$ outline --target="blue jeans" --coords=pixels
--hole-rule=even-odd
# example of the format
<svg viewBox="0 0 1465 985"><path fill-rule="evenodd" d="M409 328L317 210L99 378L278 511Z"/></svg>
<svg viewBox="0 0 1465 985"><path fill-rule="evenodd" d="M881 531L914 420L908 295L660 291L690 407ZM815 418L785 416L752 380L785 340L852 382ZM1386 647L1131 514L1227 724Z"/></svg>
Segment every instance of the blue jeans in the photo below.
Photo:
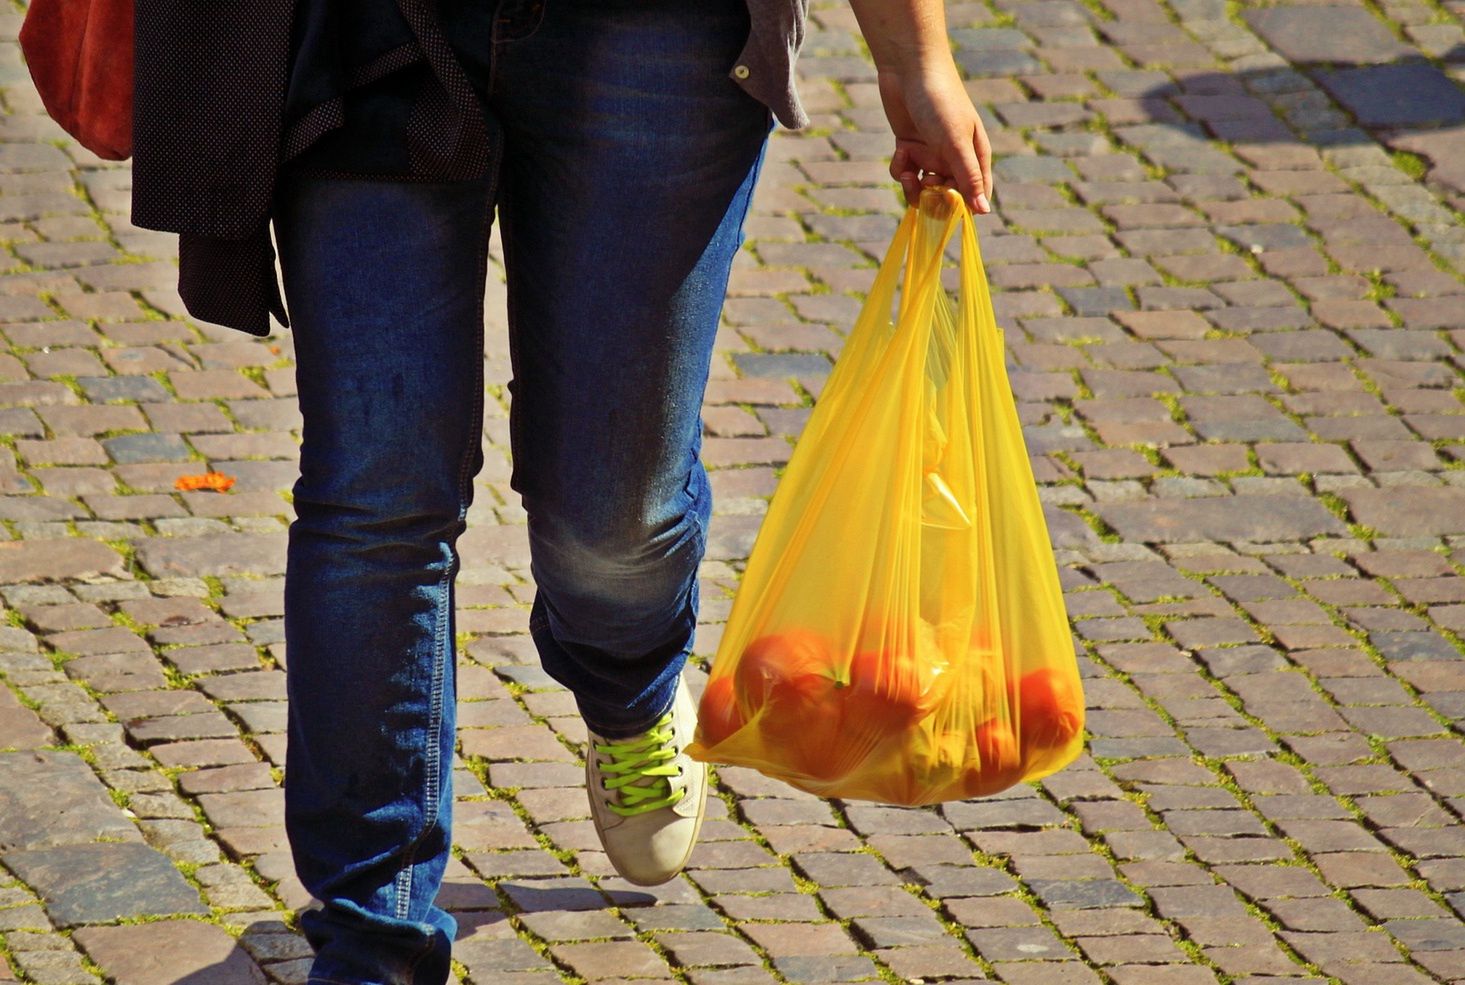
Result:
<svg viewBox="0 0 1465 985"><path fill-rule="evenodd" d="M276 200L276 232L295 336L303 441L289 545L285 612L290 706L285 816L299 876L324 906L301 917L317 953L310 982L355 985L439 985L447 979L455 920L434 904L451 843L456 549L481 461L484 277L492 208L497 204L508 277L513 485L527 510L536 594L529 625L546 671L574 692L589 728L608 737L642 732L669 707L696 628L696 577L712 503L700 455L700 410L717 322L768 133L770 114L727 77L748 32L742 0L689 5L679 0L548 0L537 28L494 40L486 109L503 135L501 156L486 181L428 184L288 176Z"/></svg>

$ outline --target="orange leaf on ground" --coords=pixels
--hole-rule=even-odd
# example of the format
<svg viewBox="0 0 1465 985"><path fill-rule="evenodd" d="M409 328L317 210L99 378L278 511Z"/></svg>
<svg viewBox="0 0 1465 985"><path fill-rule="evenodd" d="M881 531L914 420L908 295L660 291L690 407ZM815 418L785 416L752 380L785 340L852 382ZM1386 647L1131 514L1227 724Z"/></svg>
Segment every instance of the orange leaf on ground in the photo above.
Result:
<svg viewBox="0 0 1465 985"><path fill-rule="evenodd" d="M186 475L178 477L175 483L175 488L181 491L209 490L219 492L227 492L235 483L235 478L229 475L214 471L210 471L200 475Z"/></svg>

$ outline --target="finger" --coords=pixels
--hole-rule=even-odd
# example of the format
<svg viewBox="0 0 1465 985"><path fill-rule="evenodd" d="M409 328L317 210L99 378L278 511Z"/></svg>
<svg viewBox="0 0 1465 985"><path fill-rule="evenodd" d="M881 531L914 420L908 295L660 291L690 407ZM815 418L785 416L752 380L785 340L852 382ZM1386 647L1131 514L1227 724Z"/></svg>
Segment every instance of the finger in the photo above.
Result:
<svg viewBox="0 0 1465 985"><path fill-rule="evenodd" d="M972 211L981 214L991 213L991 206L986 194L988 188L987 174L982 167L977 153L974 133L973 139L955 142L954 148L958 158L953 176L957 186Z"/></svg>
<svg viewBox="0 0 1465 985"><path fill-rule="evenodd" d="M910 206L918 206L922 186L915 172L907 171L902 173L899 180L906 203Z"/></svg>
<svg viewBox="0 0 1465 985"><path fill-rule="evenodd" d="M915 167L911 163L909 151L903 147L897 147L892 156L890 171L892 177L898 182L901 187L904 198L909 206L914 206L918 203L920 191L920 185Z"/></svg>
<svg viewBox="0 0 1465 985"><path fill-rule="evenodd" d="M984 188L990 204L990 197L995 191L992 173L992 152L990 142L979 117L975 135L975 147L982 175Z"/></svg>

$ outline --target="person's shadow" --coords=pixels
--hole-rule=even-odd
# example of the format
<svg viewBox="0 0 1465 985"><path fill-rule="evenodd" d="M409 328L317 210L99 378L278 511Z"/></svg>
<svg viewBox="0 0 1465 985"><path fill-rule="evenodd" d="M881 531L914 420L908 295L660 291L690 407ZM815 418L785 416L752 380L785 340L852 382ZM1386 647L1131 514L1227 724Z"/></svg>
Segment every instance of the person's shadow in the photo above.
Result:
<svg viewBox="0 0 1465 985"><path fill-rule="evenodd" d="M566 911L577 912L606 909L613 906L628 907L653 906L659 901L653 891L607 889L603 891L589 886L574 889L547 880L542 886L534 880L513 879L504 881L504 889L520 912ZM117 979L118 985L268 985L268 978L246 946L236 944L224 959L179 977L166 975L167 980L129 977L125 971ZM460 882L447 888L447 893L439 897L439 902L453 912L459 924L458 942L463 942L503 921L507 915L497 907L497 897L487 884ZM288 956L275 952L270 956L298 960L309 960L303 941L282 925L266 927L264 936L278 937L279 945L292 948ZM262 955L271 954L272 948L259 942L256 937L255 950Z"/></svg>
<svg viewBox="0 0 1465 985"><path fill-rule="evenodd" d="M1154 85L1137 96L1153 124L1177 129L1202 141L1213 139L1239 144L1293 144L1320 147L1381 144L1422 158L1428 169L1425 179L1456 195L1465 195L1465 91L1433 61L1391 36L1361 40L1344 25L1314 34L1278 27L1272 17L1305 15L1312 19L1298 25L1322 24L1321 18L1348 15L1352 8L1268 8L1249 12L1247 18L1262 36L1289 58L1289 66L1182 75L1181 81ZM1444 65L1465 65L1465 44L1456 44L1437 59Z"/></svg>
<svg viewBox="0 0 1465 985"><path fill-rule="evenodd" d="M242 948L235 951L224 961L169 982L145 983L139 981L136 985L269 985L269 981L265 974L249 955ZM125 980L118 980L120 985Z"/></svg>

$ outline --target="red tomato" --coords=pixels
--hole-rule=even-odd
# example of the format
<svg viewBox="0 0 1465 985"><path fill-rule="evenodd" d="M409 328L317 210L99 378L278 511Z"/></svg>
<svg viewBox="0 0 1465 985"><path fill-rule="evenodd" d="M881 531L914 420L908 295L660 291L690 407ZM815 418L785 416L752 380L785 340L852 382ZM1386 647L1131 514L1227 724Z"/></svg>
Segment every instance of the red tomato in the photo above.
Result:
<svg viewBox="0 0 1465 985"><path fill-rule="evenodd" d="M993 719L978 726L974 734L979 761L971 765L964 771L963 784L966 796L980 796L998 792L1011 786L1019 780L1021 775L1021 755L1017 739L1008 723L1000 719Z"/></svg>
<svg viewBox="0 0 1465 985"><path fill-rule="evenodd" d="M842 773L846 767L841 756L844 714L836 693L839 683L827 642L817 634L807 630L796 629L758 639L742 653L735 671L735 682L740 704L750 723L755 721L769 758L815 780L827 780Z"/></svg>
<svg viewBox="0 0 1465 985"><path fill-rule="evenodd" d="M1009 724L999 719L994 719L979 725L975 732L976 747L980 760L980 767L998 769L1008 768L1016 764L1020 757L1018 741Z"/></svg>
<svg viewBox="0 0 1465 985"><path fill-rule="evenodd" d="M970 759L973 735L954 728L933 729L922 725L913 729L906 753L904 769L887 784L884 798L890 802L913 805L943 799L959 799L965 795L958 789L949 798L940 795L955 783L959 787L964 775L964 764Z"/></svg>
<svg viewBox="0 0 1465 985"><path fill-rule="evenodd" d="M1042 668L1024 675L1017 683L1013 702L1017 710L1016 726L1023 746L1032 749L1051 749L1061 747L1077 736L1083 727L1084 711L1082 696L1072 676L1061 674L1051 668Z"/></svg>
<svg viewBox="0 0 1465 985"><path fill-rule="evenodd" d="M924 673L916 654L906 655L877 650L868 650L857 654L851 662L848 686L841 695L851 724L856 727L865 727L888 734L905 731L922 717L926 710L925 702L929 675Z"/></svg>
<svg viewBox="0 0 1465 985"><path fill-rule="evenodd" d="M746 723L736 699L732 674L710 679L699 705L698 725L700 736L705 745L714 747L742 728Z"/></svg>
<svg viewBox="0 0 1465 985"><path fill-rule="evenodd" d="M764 741L769 757L815 780L829 780L844 774L850 766L850 749L844 732L844 712L831 687L822 699L791 688L777 692L760 711L758 719L759 733Z"/></svg>
<svg viewBox="0 0 1465 985"><path fill-rule="evenodd" d="M735 688L741 707L748 716L755 714L772 696L775 690L786 692L791 688L810 697L815 697L835 683L828 645L822 637L812 631L795 629L784 633L767 635L756 640L745 649L734 670Z"/></svg>

